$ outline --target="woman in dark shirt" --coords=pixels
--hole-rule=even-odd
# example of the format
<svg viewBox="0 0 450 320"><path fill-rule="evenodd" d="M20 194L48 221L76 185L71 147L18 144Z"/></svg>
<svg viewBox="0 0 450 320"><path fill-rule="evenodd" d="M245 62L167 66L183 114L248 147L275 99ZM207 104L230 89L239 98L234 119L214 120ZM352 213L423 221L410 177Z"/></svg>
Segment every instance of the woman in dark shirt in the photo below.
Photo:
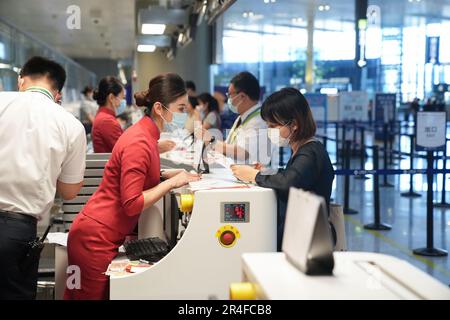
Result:
<svg viewBox="0 0 450 320"><path fill-rule="evenodd" d="M314 139L316 127L310 108L306 99L296 88L285 88L269 96L262 105L261 116L267 122L269 129L269 137L272 143L282 146L289 146L292 150L292 155L285 169L280 169L276 174L266 175L262 172L260 166L255 167L242 165L232 165L233 174L242 181L253 182L262 187L272 188L276 191L278 200L278 225L277 246L279 251L281 248L288 197L290 187L300 188L314 193L324 198L329 207L334 171L327 152L321 143Z"/></svg>

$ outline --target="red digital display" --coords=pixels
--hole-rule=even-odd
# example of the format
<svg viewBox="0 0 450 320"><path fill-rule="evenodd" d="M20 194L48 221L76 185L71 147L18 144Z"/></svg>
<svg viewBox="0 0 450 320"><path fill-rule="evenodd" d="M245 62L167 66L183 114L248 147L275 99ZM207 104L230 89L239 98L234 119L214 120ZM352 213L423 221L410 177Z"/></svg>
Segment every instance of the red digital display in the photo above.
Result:
<svg viewBox="0 0 450 320"><path fill-rule="evenodd" d="M224 204L224 221L227 222L244 222L248 221L247 216L247 211L246 204L244 203L228 203Z"/></svg>

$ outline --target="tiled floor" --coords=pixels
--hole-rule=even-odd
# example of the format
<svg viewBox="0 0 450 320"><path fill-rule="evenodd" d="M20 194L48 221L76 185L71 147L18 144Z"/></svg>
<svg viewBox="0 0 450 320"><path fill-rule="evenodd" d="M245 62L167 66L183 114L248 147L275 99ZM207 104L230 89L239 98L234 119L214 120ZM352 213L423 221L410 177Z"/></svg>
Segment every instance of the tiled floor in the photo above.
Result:
<svg viewBox="0 0 450 320"><path fill-rule="evenodd" d="M412 254L412 249L426 247L426 193L427 187L426 176L414 175L414 190L423 196L416 198L409 198L403 197L399 194L409 190L409 176L405 175L388 177L389 182L395 186L391 188L380 188L380 201L381 221L392 226L392 230L372 232L364 229L362 225L373 222L374 216L372 179L366 180L358 180L350 177L350 208L357 210L359 214L346 216L347 245L349 250L376 252L389 254L405 260L446 284L450 285L450 257L425 257ZM434 208L434 247L441 248L446 250L450 249L450 209ZM339 176L335 179L333 193L334 202L342 204L344 195L344 176ZM433 185L434 191L434 201L441 201L442 174L435 176ZM409 169L409 158L405 158L396 164L389 167ZM401 144L401 149L405 152L409 151L409 137L402 137ZM450 174L445 178L447 202L450 202ZM414 162L416 168L426 168L426 159L419 159ZM327 146L333 162L335 158L335 146L333 142ZM351 168L360 169L359 159L355 158L351 163ZM366 169L372 169L372 159L370 157L366 163ZM366 138L367 144L371 144L372 138L369 134ZM335 134L329 131L328 135L333 138ZM442 161L439 161L439 169L442 165ZM380 177L380 184L384 179Z"/></svg>

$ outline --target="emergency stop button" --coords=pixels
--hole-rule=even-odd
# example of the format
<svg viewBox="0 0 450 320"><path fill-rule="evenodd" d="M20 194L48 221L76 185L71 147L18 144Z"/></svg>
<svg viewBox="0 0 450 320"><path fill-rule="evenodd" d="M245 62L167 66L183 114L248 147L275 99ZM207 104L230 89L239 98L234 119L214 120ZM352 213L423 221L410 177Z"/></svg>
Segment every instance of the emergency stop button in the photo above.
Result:
<svg viewBox="0 0 450 320"><path fill-rule="evenodd" d="M223 247L228 248L230 248L234 246L239 238L240 238L240 234L239 230L235 227L230 225L226 225L219 228L216 232L216 236L218 239L219 244Z"/></svg>
<svg viewBox="0 0 450 320"><path fill-rule="evenodd" d="M221 243L226 246L230 246L234 241L236 237L235 234L230 231L226 231L221 234L220 239Z"/></svg>

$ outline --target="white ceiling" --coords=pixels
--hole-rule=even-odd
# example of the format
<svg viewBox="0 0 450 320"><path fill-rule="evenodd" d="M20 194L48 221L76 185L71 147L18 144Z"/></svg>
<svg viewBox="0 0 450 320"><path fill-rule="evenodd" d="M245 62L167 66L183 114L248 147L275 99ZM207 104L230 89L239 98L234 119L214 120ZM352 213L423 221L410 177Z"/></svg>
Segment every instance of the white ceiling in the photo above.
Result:
<svg viewBox="0 0 450 320"><path fill-rule="evenodd" d="M73 57L122 59L131 57L135 47L135 0L0 0L0 17L5 18L20 28L28 32L69 56ZM292 25L292 18L302 18L305 22L308 8L312 3L316 7L321 4L330 6L330 10L325 12L316 11L316 27L325 28L336 26L334 22L354 22L354 0L278 0L274 3L265 4L263 0L238 0L230 8L226 15L225 24L253 25L258 27L264 25ZM424 22L438 22L444 19L450 19L450 0L415 0L411 3L407 0L369 0L369 4L375 4L381 6L382 26L396 26L420 24ZM81 10L81 30L70 30L65 26L68 16L66 12L68 5L78 5ZM163 5L168 1L150 0L139 0L140 5L144 4ZM255 14L255 18L243 18L242 14L246 11L251 11ZM93 22L94 18L98 18L98 25ZM186 1L176 0L180 5Z"/></svg>
<svg viewBox="0 0 450 320"><path fill-rule="evenodd" d="M135 0L0 0L0 16L6 19L21 29L29 33L69 56L73 57L96 58L107 58L118 59L131 57L135 43ZM69 5L78 5L81 10L81 30L69 30L65 24L69 16L66 12ZM98 19L98 24L94 24L94 19Z"/></svg>

